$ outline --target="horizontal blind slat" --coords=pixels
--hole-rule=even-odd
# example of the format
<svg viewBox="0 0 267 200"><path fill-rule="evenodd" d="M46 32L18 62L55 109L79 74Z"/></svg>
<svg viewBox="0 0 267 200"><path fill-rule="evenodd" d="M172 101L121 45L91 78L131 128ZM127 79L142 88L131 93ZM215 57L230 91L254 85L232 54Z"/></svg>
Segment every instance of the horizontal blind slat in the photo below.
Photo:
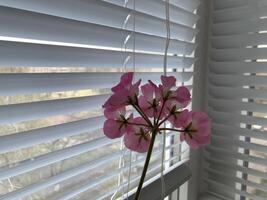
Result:
<svg viewBox="0 0 267 200"><path fill-rule="evenodd" d="M131 35L126 44L129 49L133 48L133 43L135 42L135 50L145 51L164 52L165 44L165 38L136 32L135 35L135 39L133 39L132 32L129 31L91 23L77 21L64 18L26 11L5 7L0 7L0 20L1 26L0 35L10 37L49 41L78 44L83 45L91 45L123 49L124 42L128 36ZM196 46L192 43L176 40L171 40L169 50L170 53L183 54L191 54L195 47Z"/></svg>
<svg viewBox="0 0 267 200"><path fill-rule="evenodd" d="M237 126L231 126L223 124L217 123L214 120L213 125L214 134L219 134L217 135L223 136L224 135L228 137L229 136L236 136L236 137L240 136L244 136L246 137L259 139L263 140L267 140L267 135L262 131L258 130L254 130L243 128L241 128Z"/></svg>
<svg viewBox="0 0 267 200"><path fill-rule="evenodd" d="M66 67L105 68L120 68L124 65L124 61L127 59L126 65L131 65L133 59L132 52L126 52L98 49L76 47L72 47L43 44L34 44L18 42L12 42L0 41L0 67ZM135 60L137 69L148 68L158 68L162 69L163 55L159 54L139 53L135 53ZM190 57L168 56L168 66L171 68L182 68L191 67L195 59Z"/></svg>
<svg viewBox="0 0 267 200"><path fill-rule="evenodd" d="M135 4L135 10L140 12L145 13L164 19L166 18L165 9L165 5L164 1L160 0L146 0L148 1L138 0L129 0L125 6L125 1L123 0L103 0L105 1L122 7L127 7L131 9L134 9L134 2ZM190 12L178 7L171 4L170 3L169 9L170 21L175 23L184 24L182 25L192 26L197 22L198 16L192 12Z"/></svg>
<svg viewBox="0 0 267 200"><path fill-rule="evenodd" d="M190 12L194 12L197 8L199 6L200 2L199 0L186 0L188 1L180 0L169 0L169 3L173 5L184 9ZM167 0L162 0L165 1Z"/></svg>
<svg viewBox="0 0 267 200"><path fill-rule="evenodd" d="M207 112L213 117L213 120L219 123L220 123L224 122L226 125L229 124L239 124L240 126L240 123L249 124L254 124L263 126L267 123L267 119L265 118L258 117L252 116L254 117L250 116L237 114L223 112L212 110L211 109Z"/></svg>
<svg viewBox="0 0 267 200"><path fill-rule="evenodd" d="M210 56L212 60L216 61L220 61L224 62L229 61L240 61L262 59L266 59L267 52L267 48L242 48L238 49L226 49L228 50L222 49L213 49L211 50L211 54Z"/></svg>
<svg viewBox="0 0 267 200"><path fill-rule="evenodd" d="M244 102L232 100L227 100L217 99L210 97L208 101L209 106L219 111L221 111L229 113L233 113L240 112L241 115L241 111L247 111L254 112L267 113L267 108L266 104L255 103L251 102Z"/></svg>
<svg viewBox="0 0 267 200"><path fill-rule="evenodd" d="M237 20L258 18L267 15L267 4L263 2L257 2L259 3L252 4L248 4L243 6L231 8L224 10L213 11L212 16L213 22L217 23L220 22L235 21Z"/></svg>
<svg viewBox="0 0 267 200"><path fill-rule="evenodd" d="M53 140L76 135L89 132L94 130L101 129L104 121L104 116L99 116L101 117L97 117L76 121L62 124L53 126L46 127L38 129L31 130L10 135L0 137L0 152L1 154L17 150L28 147L34 145L47 142Z"/></svg>
<svg viewBox="0 0 267 200"><path fill-rule="evenodd" d="M267 93L261 90L249 89L244 89L240 87L235 88L229 87L219 87L211 85L209 87L209 94L217 98L224 99L237 99L248 98L263 99L267 99Z"/></svg>
<svg viewBox="0 0 267 200"><path fill-rule="evenodd" d="M236 151L227 150L224 148L216 147L212 146L208 146L207 148L206 146L206 151L214 156L219 156L217 157L224 156L228 156L232 158L241 160L258 164L263 165L267 165L267 160L264 158L257 157L246 154L235 152Z"/></svg>
<svg viewBox="0 0 267 200"><path fill-rule="evenodd" d="M212 31L215 36L228 35L240 34L245 33L253 32L266 31L267 29L267 19L265 18L262 19L246 20L241 21L227 22L215 24L212 25Z"/></svg>
<svg viewBox="0 0 267 200"><path fill-rule="evenodd" d="M221 49L234 48L238 48L250 46L262 45L266 45L267 43L267 34L265 33L253 33L249 34L240 34L228 36L215 36L211 38L212 46L215 48Z"/></svg>
<svg viewBox="0 0 267 200"><path fill-rule="evenodd" d="M258 3L266 1L264 0L226 0L222 1L220 0L215 0L214 3L215 10L231 9L235 8L242 7L245 5L252 5Z"/></svg>
<svg viewBox="0 0 267 200"><path fill-rule="evenodd" d="M221 142L219 143L223 144L228 147L241 147L241 148L254 150L260 152L267 153L267 149L265 145L254 144L252 143L246 142L239 140L234 140L230 138L230 139L226 137L222 136L220 136L217 134L213 134L212 137L212 142Z"/></svg>
<svg viewBox="0 0 267 200"><path fill-rule="evenodd" d="M122 73L21 73L15 74L0 74L0 93L3 95L12 95L29 94L47 92L56 92L77 90L88 89L99 89L110 88L117 84L119 80ZM141 79L145 82L151 79L156 83L159 83L160 79L161 72L139 72L141 73L135 73L136 80ZM169 72L166 74L175 76L178 81L185 82L191 79L194 73L190 72Z"/></svg>
<svg viewBox="0 0 267 200"><path fill-rule="evenodd" d="M267 73L267 67L266 62L240 62L242 61L230 62L224 61L220 62L210 61L209 66L211 72L217 74L227 74L231 75L235 74L252 73Z"/></svg>
<svg viewBox="0 0 267 200"><path fill-rule="evenodd" d="M205 158L205 160L214 166L223 166L228 168L226 169L229 169L243 172L244 173L250 174L254 176L256 176L260 178L264 178L267 179L267 174L261 171L250 168L245 167L238 165L230 164L217 159L211 158L213 159L207 158Z"/></svg>
<svg viewBox="0 0 267 200"><path fill-rule="evenodd" d="M234 87L251 86L262 86L266 85L266 77L264 76L251 76L233 75L225 75L211 74L209 75L210 83L216 86Z"/></svg>
<svg viewBox="0 0 267 200"><path fill-rule="evenodd" d="M10 105L4 106L0 106L0 124L9 124L38 119L59 115L64 115L71 114L77 112L88 111L94 109L100 109L109 95L96 95L94 96L85 97L81 97L66 99L61 99L36 102L27 103ZM5 116L9 116L8 118Z"/></svg>

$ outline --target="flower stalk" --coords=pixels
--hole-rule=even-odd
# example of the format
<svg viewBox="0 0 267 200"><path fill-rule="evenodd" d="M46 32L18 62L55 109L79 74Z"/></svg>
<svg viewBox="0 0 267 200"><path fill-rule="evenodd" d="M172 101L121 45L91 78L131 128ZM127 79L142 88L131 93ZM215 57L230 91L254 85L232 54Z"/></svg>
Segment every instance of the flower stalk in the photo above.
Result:
<svg viewBox="0 0 267 200"><path fill-rule="evenodd" d="M135 196L134 200L139 200L141 192L142 187L145 179L146 174L149 164L152 153L155 140L157 133L157 132L155 129L152 133L151 139L148 151L147 153L145 162L142 173L139 183L137 190L135 194Z"/></svg>
<svg viewBox="0 0 267 200"><path fill-rule="evenodd" d="M132 151L140 153L147 153L145 162L134 200L139 200L151 157L156 136L165 130L180 133L180 140L188 143L190 147L195 149L210 142L210 123L207 115L203 112L189 111L186 109L191 99L190 91L186 87L181 86L174 90L176 83L176 78L172 76L161 76L161 84L157 85L150 81L140 87L141 81L140 80L133 84L133 73L126 73L121 78L121 82L111 89L113 93L105 103L103 106L106 119L103 126L104 133L108 138L113 139L123 137L123 141L126 147ZM132 106L138 114L134 113L127 114L126 109L127 106ZM167 121L172 125L169 127L163 127L162 125Z"/></svg>

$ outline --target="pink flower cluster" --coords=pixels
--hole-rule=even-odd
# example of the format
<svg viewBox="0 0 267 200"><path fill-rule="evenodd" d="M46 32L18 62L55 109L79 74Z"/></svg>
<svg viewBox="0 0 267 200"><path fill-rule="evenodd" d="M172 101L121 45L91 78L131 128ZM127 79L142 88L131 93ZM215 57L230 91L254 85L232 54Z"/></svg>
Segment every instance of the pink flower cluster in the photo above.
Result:
<svg viewBox="0 0 267 200"><path fill-rule="evenodd" d="M133 84L133 72L123 74L119 83L119 84L112 88L113 93L105 103L103 106L104 110L104 114L107 119L104 123L103 131L106 136L112 139L124 136L124 145L130 150L142 153L147 152L150 143L151 135L154 133L160 134L165 130L171 130L179 132L181 141L186 141L190 146L190 147L195 149L202 145L209 143L210 139L210 124L208 116L202 112L189 111L185 109L191 100L191 96L189 90L183 86L176 88L176 78L172 76L161 76L161 84L157 85L150 81L140 87L141 81L140 80ZM134 117L134 114L126 111L126 106L132 106L138 114L138 117ZM172 124L173 128L164 128L163 125L167 120Z"/></svg>

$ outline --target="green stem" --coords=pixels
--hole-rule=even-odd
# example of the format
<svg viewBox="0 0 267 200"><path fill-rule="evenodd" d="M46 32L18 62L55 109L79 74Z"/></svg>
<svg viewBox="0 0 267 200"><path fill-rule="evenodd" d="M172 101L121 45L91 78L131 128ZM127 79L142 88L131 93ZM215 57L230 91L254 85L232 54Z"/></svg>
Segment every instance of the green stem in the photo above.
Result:
<svg viewBox="0 0 267 200"><path fill-rule="evenodd" d="M143 118L149 125L150 127L154 127L153 126L151 122L148 117L147 117L145 113L143 113L142 109L137 105L132 104L132 105L136 110Z"/></svg>
<svg viewBox="0 0 267 200"><path fill-rule="evenodd" d="M159 131L166 130L174 131L179 132L188 132L188 130L182 130L171 128L160 128ZM196 130L190 130L190 132L196 132Z"/></svg>
<svg viewBox="0 0 267 200"><path fill-rule="evenodd" d="M127 124L132 125L143 126L151 128L150 127L150 126L146 124L137 123L127 122Z"/></svg>
<svg viewBox="0 0 267 200"><path fill-rule="evenodd" d="M135 196L134 200L139 200L141 191L145 178L146 174L149 164L153 148L157 132L153 130L152 135L149 147L146 158L144 166L141 177L139 183L137 190L136 194L135 192Z"/></svg>
<svg viewBox="0 0 267 200"><path fill-rule="evenodd" d="M159 131L166 130L175 131L180 132L184 132L186 131L182 130L171 128L160 128Z"/></svg>
<svg viewBox="0 0 267 200"><path fill-rule="evenodd" d="M158 124L163 111L164 105L165 107L166 99L165 101L164 99L163 104L160 111L156 124ZM159 126L158 125L158 127L159 127Z"/></svg>
<svg viewBox="0 0 267 200"><path fill-rule="evenodd" d="M168 118L172 115L170 114L158 124L158 127L160 127L164 122L168 120Z"/></svg>

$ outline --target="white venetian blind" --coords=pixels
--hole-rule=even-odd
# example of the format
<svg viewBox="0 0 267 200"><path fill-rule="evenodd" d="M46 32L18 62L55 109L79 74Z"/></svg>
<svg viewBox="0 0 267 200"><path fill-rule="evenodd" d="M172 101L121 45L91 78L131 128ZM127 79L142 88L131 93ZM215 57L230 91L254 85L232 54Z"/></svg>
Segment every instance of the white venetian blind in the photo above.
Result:
<svg viewBox="0 0 267 200"><path fill-rule="evenodd" d="M166 38L165 9L165 2L161 0L132 0L128 1L120 0L0 0L0 199L7 200L21 199L25 200L44 199L48 200L87 199L107 199L114 195L118 196L137 185L146 155L136 154L131 155L131 185L127 178L129 167L129 152L122 149L120 140L109 140L102 134L103 117L101 106L110 93L110 87L116 84L124 71L135 71L135 79L142 78L144 82L149 79L158 82L163 70L163 61ZM199 4L198 0L172 0L170 5L171 37L168 55L168 74L176 77L179 83L191 87L192 83L195 44L194 39L197 33L195 27L198 17L195 12ZM185 161L188 154L188 147L177 144L179 136L168 132L166 151L166 166ZM147 178L153 177L160 173L161 143L158 139Z"/></svg>
<svg viewBox="0 0 267 200"><path fill-rule="evenodd" d="M263 200L267 198L267 90L267 0L214 0L212 10L210 55L209 70L209 94L208 98L209 112L213 122L212 142L210 146L206 148L207 154L205 158L206 162L207 181L210 192L225 199L252 200Z"/></svg>

